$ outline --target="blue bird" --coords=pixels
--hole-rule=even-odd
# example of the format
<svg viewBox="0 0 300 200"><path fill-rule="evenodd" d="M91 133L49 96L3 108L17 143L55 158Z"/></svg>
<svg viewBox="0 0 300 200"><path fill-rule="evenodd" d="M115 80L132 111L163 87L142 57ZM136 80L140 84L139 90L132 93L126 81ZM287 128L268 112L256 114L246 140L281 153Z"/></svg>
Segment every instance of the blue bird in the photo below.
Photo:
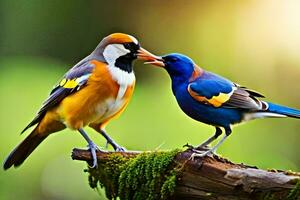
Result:
<svg viewBox="0 0 300 200"><path fill-rule="evenodd" d="M300 118L300 110L298 110L275 104L257 99L265 96L255 91L239 85L227 79L213 73L204 70L196 65L193 60L186 56L178 53L174 53L160 57L150 54L144 59L149 61L144 64L151 64L162 67L167 71L171 78L172 82L172 91L181 109L190 117L198 121L214 126L216 129L215 134L203 143L194 149L195 152L193 157L202 157L214 153L217 149L226 139L232 132L231 126L249 120L268 117L285 117ZM222 127L225 131L224 137L213 147L204 152L198 149L205 149L210 143L218 138L222 133Z"/></svg>

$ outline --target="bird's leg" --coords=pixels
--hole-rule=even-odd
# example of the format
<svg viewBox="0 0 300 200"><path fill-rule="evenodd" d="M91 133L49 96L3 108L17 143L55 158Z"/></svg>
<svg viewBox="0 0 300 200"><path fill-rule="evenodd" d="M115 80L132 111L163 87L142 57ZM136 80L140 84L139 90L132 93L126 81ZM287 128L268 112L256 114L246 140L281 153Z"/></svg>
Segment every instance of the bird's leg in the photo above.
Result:
<svg viewBox="0 0 300 200"><path fill-rule="evenodd" d="M221 128L217 127L215 127L216 129L215 134L211 137L206 140L206 141L199 145L195 148L193 149L199 150L204 149L208 149L208 147L207 146L219 137L222 133L222 132Z"/></svg>
<svg viewBox="0 0 300 200"><path fill-rule="evenodd" d="M97 162L96 151L98 150L100 151L96 144L91 140L85 131L81 128L78 130L80 133L88 143L88 147L91 153L93 161L93 165L90 167L94 168L97 167Z"/></svg>
<svg viewBox="0 0 300 200"><path fill-rule="evenodd" d="M107 140L107 144L108 142L113 147L115 151L118 151L123 152L127 150L123 147L117 144L105 131L106 130L101 129L100 132L103 137Z"/></svg>
<svg viewBox="0 0 300 200"><path fill-rule="evenodd" d="M192 154L190 158L192 160L194 160L194 158L199 157L204 157L208 155L210 155L214 153L215 153L218 148L226 139L231 133L231 129L229 128L225 128L225 134L221 140L212 148L203 153L203 152L198 150L194 150L195 153Z"/></svg>

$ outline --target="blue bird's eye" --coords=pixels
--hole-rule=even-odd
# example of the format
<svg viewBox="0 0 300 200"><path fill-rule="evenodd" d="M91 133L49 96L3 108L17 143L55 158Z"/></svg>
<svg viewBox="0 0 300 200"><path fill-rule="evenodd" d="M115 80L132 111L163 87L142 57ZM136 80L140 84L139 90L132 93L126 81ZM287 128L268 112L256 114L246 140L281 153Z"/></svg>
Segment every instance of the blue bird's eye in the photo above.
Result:
<svg viewBox="0 0 300 200"><path fill-rule="evenodd" d="M170 57L172 58L168 58L167 61L173 63L177 61L178 59L175 57Z"/></svg>

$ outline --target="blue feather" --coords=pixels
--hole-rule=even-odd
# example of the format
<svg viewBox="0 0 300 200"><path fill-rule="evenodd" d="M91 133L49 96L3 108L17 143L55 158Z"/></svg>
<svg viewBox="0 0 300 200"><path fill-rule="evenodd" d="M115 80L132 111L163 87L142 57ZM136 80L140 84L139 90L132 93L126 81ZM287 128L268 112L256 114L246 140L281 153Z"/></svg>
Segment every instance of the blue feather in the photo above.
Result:
<svg viewBox="0 0 300 200"><path fill-rule="evenodd" d="M228 80L224 78L210 72L205 71L200 77L190 84L191 89L196 92L201 96L205 96L208 99L212 98L213 96L217 96L221 93L229 93L232 91L234 84Z"/></svg>
<svg viewBox="0 0 300 200"><path fill-rule="evenodd" d="M288 116L288 117L299 118L300 118L300 110L295 109L284 106L279 105L271 103L268 102L269 108L268 107L268 112L275 113Z"/></svg>

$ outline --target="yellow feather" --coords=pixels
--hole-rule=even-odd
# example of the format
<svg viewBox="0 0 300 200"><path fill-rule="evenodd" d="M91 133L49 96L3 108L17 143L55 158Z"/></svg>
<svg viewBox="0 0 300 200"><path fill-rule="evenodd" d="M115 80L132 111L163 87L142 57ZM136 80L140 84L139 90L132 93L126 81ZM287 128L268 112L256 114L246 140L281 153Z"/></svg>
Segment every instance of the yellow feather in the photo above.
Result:
<svg viewBox="0 0 300 200"><path fill-rule="evenodd" d="M227 94L225 93L221 93L217 96L214 96L210 99L207 100L209 103L216 107L219 107L224 103L229 100L230 97L232 93Z"/></svg>
<svg viewBox="0 0 300 200"><path fill-rule="evenodd" d="M60 86L64 86L64 84L68 81L66 79L62 79L59 84Z"/></svg>
<svg viewBox="0 0 300 200"><path fill-rule="evenodd" d="M77 84L76 79L66 80L68 79L62 79L59 85L62 87L71 89L76 87L77 85L78 87L78 82Z"/></svg>

